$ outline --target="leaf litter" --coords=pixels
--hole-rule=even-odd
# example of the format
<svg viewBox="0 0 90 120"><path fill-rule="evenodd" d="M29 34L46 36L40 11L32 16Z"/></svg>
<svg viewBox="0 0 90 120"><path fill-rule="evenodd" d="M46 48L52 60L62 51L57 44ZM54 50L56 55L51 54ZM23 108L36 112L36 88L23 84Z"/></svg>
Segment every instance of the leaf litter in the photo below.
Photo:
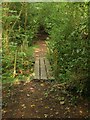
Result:
<svg viewBox="0 0 90 120"><path fill-rule="evenodd" d="M68 101L72 100L72 96L68 95L65 94L65 92L61 92L66 90L65 89L62 84L58 87L55 86L57 86L57 83L50 84L49 82L43 81L35 82L37 81L32 80L26 84L24 82L20 84L14 85L11 86L13 86L12 89L5 89L7 88L11 85L10 84L5 84L2 91L3 95L3 105L2 114L3 118L9 118L7 117L14 118L22 118L20 117L27 118L62 118L60 117L67 118L77 118L75 117L82 118L86 118L90 116L90 114L88 111L88 103L86 100L82 99L81 98L80 102L77 102L77 105L71 104L73 103ZM60 88L61 85L63 87L62 90ZM56 84L54 86L53 88L53 84ZM22 113L21 111L22 109Z"/></svg>

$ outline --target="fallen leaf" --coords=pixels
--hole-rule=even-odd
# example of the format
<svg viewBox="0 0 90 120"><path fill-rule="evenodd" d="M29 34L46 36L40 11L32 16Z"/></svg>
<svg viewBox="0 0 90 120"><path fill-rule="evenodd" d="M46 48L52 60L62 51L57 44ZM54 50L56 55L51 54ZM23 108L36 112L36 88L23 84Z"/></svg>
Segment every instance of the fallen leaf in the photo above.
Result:
<svg viewBox="0 0 90 120"><path fill-rule="evenodd" d="M31 95L27 94L27 98L28 97Z"/></svg>
<svg viewBox="0 0 90 120"><path fill-rule="evenodd" d="M6 110L2 110L3 114L4 113L8 112Z"/></svg>
<svg viewBox="0 0 90 120"><path fill-rule="evenodd" d="M23 107L26 105L24 104L20 105Z"/></svg>
<svg viewBox="0 0 90 120"><path fill-rule="evenodd" d="M71 108L67 107L64 109L68 110Z"/></svg>
<svg viewBox="0 0 90 120"><path fill-rule="evenodd" d="M24 108L26 108L25 104L20 105Z"/></svg>
<svg viewBox="0 0 90 120"><path fill-rule="evenodd" d="M43 83L40 84L43 88L44 84Z"/></svg>
<svg viewBox="0 0 90 120"><path fill-rule="evenodd" d="M24 117L23 113L21 116Z"/></svg>
<svg viewBox="0 0 90 120"><path fill-rule="evenodd" d="M20 90L20 92L23 92L23 90Z"/></svg>
<svg viewBox="0 0 90 120"><path fill-rule="evenodd" d="M49 110L54 110L52 108Z"/></svg>
<svg viewBox="0 0 90 120"><path fill-rule="evenodd" d="M48 116L48 114L44 114L45 118L49 117Z"/></svg>
<svg viewBox="0 0 90 120"><path fill-rule="evenodd" d="M31 107L35 107L34 103L32 106L31 104Z"/></svg>
<svg viewBox="0 0 90 120"><path fill-rule="evenodd" d="M35 88L31 87L30 90L33 90Z"/></svg>
<svg viewBox="0 0 90 120"><path fill-rule="evenodd" d="M84 113L80 110L80 112L79 110L80 114Z"/></svg>
<svg viewBox="0 0 90 120"><path fill-rule="evenodd" d="M35 112L38 113L38 111Z"/></svg>
<svg viewBox="0 0 90 120"><path fill-rule="evenodd" d="M61 106L62 105L65 104L65 101L60 101Z"/></svg>
<svg viewBox="0 0 90 120"><path fill-rule="evenodd" d="M55 113L56 115L60 113L58 112Z"/></svg>

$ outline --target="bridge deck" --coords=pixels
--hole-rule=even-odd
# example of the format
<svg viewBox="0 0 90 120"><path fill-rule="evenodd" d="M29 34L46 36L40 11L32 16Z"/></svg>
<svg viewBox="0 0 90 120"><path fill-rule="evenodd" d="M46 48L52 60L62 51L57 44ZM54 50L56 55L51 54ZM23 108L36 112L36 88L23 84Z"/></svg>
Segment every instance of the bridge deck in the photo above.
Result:
<svg viewBox="0 0 90 120"><path fill-rule="evenodd" d="M34 70L34 79L38 79L49 80L50 78L50 80L54 79L52 72L51 67L48 60L46 59L48 58L41 57L37 57L35 61Z"/></svg>

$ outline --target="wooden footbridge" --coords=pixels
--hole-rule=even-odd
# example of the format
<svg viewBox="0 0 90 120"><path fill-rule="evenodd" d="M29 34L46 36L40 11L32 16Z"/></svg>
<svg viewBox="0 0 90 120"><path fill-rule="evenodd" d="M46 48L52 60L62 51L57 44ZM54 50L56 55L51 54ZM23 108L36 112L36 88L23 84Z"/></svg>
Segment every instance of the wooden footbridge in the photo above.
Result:
<svg viewBox="0 0 90 120"><path fill-rule="evenodd" d="M34 71L34 79L39 80L50 80L54 79L52 70L49 62L46 56L47 51L47 47L45 41L40 41L42 40L38 41L37 41L36 45L40 46L39 47L35 49L34 56L35 60Z"/></svg>
<svg viewBox="0 0 90 120"><path fill-rule="evenodd" d="M51 67L49 62L47 58L45 57L36 57L35 61L34 70L34 79L41 80L39 79L44 80L53 80L54 79Z"/></svg>

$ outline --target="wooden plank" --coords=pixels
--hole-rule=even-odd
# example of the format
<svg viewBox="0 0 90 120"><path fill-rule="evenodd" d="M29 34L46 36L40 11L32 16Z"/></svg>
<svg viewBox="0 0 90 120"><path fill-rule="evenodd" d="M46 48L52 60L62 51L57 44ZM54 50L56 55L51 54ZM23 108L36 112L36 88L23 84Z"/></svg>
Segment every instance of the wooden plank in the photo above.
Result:
<svg viewBox="0 0 90 120"><path fill-rule="evenodd" d="M47 59L48 58L45 58L45 62L47 74L47 78L51 80L55 79L53 76L52 70L49 62Z"/></svg>
<svg viewBox="0 0 90 120"><path fill-rule="evenodd" d="M40 58L40 65L41 75L41 79L46 80L47 80L47 76L45 66L44 62L44 58Z"/></svg>
<svg viewBox="0 0 90 120"><path fill-rule="evenodd" d="M34 68L34 79L40 79L40 76L39 71L40 73L39 68L39 58L36 58Z"/></svg>

